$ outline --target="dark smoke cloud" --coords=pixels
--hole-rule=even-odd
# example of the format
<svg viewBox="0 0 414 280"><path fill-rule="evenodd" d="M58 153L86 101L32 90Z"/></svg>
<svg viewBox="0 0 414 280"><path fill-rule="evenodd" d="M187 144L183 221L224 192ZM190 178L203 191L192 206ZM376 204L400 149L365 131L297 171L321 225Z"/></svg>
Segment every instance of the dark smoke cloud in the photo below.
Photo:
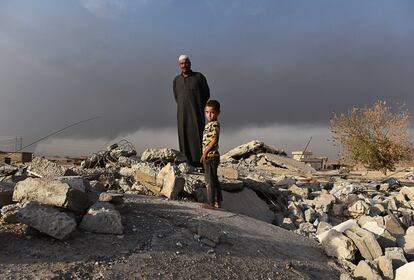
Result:
<svg viewBox="0 0 414 280"><path fill-rule="evenodd" d="M366 2L354 1L334 5L327 1L306 1L293 4L289 1L260 1L256 4L246 1L206 1L178 5L178 1L135 1L85 0L78 3L60 4L50 1L41 1L37 4L18 1L4 1L0 6L0 135L14 135L34 139L76 121L96 116L100 118L67 131L59 136L64 138L109 139L143 129L161 129L175 126L175 106L172 96L172 80L178 72L176 60L179 54L185 52L191 56L194 70L203 72L209 81L213 97L221 100L223 108L222 121L229 131L251 126L312 124L326 127L331 111L344 111L355 105L371 104L377 99L385 99L391 104L405 104L410 111L413 107L414 30L413 5L402 1L389 2L385 1Z"/></svg>

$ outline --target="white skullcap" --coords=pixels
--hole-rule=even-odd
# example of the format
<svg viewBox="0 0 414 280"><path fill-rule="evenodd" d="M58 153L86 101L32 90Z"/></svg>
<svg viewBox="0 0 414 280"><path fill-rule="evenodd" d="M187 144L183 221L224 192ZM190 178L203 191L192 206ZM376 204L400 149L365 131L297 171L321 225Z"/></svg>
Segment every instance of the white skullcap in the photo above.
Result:
<svg viewBox="0 0 414 280"><path fill-rule="evenodd" d="M189 57L188 56L183 54L184 55L180 55L178 59L178 61L185 60L189 60Z"/></svg>

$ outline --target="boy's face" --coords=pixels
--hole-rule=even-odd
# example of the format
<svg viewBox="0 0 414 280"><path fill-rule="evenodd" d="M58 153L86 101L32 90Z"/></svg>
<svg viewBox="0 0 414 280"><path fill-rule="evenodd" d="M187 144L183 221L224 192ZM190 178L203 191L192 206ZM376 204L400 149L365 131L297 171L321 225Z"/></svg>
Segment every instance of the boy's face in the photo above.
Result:
<svg viewBox="0 0 414 280"><path fill-rule="evenodd" d="M209 122L212 121L216 121L218 116L221 113L212 107L206 106L205 109L205 113L206 117Z"/></svg>

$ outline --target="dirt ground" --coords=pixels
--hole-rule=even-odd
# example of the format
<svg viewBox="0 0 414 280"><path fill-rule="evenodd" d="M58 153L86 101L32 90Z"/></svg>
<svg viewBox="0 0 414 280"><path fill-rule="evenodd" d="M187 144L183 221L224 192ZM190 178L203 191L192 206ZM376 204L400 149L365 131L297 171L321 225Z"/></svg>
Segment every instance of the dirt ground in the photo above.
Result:
<svg viewBox="0 0 414 280"><path fill-rule="evenodd" d="M123 216L124 234L122 236L87 233L79 230L67 241L58 241L20 225L0 225L0 279L339 279L340 274L334 262L326 257L316 242L270 224L223 210L212 210L200 209L196 203L180 201L168 201L161 198L133 195L126 195L124 204L118 208ZM200 242L195 234L200 223L219 230L223 233L220 242L214 249Z"/></svg>

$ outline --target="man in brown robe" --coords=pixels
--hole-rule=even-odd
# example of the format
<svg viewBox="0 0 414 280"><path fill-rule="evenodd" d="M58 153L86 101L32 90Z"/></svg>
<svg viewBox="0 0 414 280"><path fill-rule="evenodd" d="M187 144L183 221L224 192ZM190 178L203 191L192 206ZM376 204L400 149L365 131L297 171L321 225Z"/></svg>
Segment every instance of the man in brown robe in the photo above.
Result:
<svg viewBox="0 0 414 280"><path fill-rule="evenodd" d="M179 58L179 66L181 70L181 74L176 76L173 83L173 89L174 95L177 105L177 122L179 142L180 151L186 155L189 164L195 167L201 167L200 159L202 151L202 135L205 123L204 110L206 104L210 97L210 91L206 79L202 73L191 71L191 62L188 56L182 54Z"/></svg>

